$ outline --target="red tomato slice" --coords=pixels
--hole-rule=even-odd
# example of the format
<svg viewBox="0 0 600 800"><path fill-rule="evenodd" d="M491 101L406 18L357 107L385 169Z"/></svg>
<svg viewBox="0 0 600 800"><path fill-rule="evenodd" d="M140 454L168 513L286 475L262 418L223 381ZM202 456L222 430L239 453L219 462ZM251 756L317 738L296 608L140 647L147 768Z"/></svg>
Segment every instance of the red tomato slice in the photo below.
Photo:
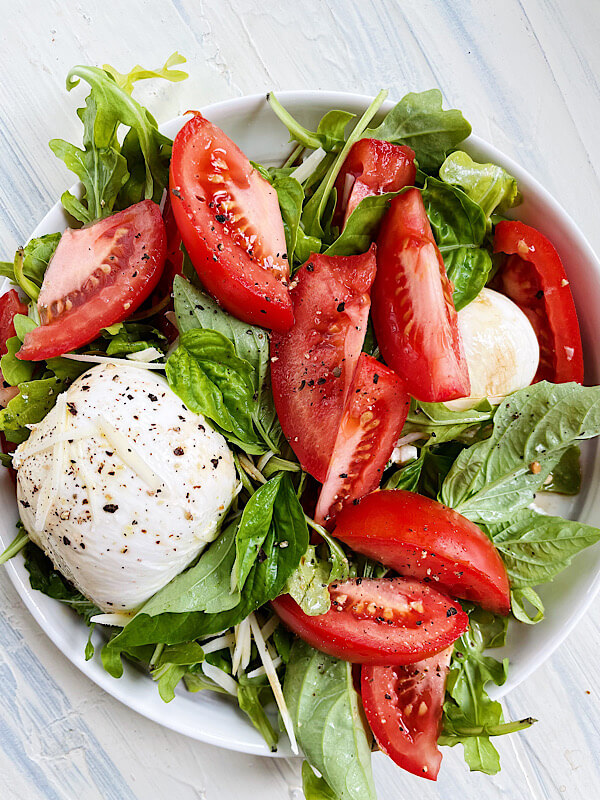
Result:
<svg viewBox="0 0 600 800"><path fill-rule="evenodd" d="M413 185L416 177L415 154L410 147L392 144L386 141L371 139L361 139L353 145L336 180L337 202L333 223L343 228L352 212L364 197L398 191L406 186Z"/></svg>
<svg viewBox="0 0 600 800"><path fill-rule="evenodd" d="M28 315L28 307L20 299L16 290L13 289L0 296L0 356L4 355L8 352L7 341L16 335L14 323L14 318L16 314ZM4 380L0 370L0 407L6 407L8 404L18 393L17 387L9 386ZM2 435L2 452L10 452L3 447L6 441Z"/></svg>
<svg viewBox="0 0 600 800"><path fill-rule="evenodd" d="M468 627L468 618L460 605L431 587L416 580L396 577L378 580L360 578L330 585L331 607L324 615L307 616L289 595L282 595L273 601L273 607L280 618L291 630L312 646L330 655L350 662L375 665L406 664L434 655L452 644Z"/></svg>
<svg viewBox="0 0 600 800"><path fill-rule="evenodd" d="M285 335L273 334L271 344L271 376L275 406L284 433L305 471L321 482L325 480L347 397L364 340L370 305L369 291L375 275L376 263L373 247L366 254L344 257L315 255L298 271L296 278L297 284L291 293L294 307L295 325Z"/></svg>
<svg viewBox="0 0 600 800"><path fill-rule="evenodd" d="M510 256L495 278L494 284L496 288L514 301L528 317L537 335L540 347L540 362L534 381L547 380L556 383L572 381L582 383L584 378L583 354L578 320L573 298L560 257L549 240L537 230L518 221L502 221L495 227L494 252L504 252Z"/></svg>
<svg viewBox="0 0 600 800"><path fill-rule="evenodd" d="M109 217L82 228L65 230L47 269L38 300L41 325L26 335L23 345L17 355L22 359L36 361L58 356L82 346L96 338L103 328L127 319L154 290L165 264L166 244L165 227L158 205L150 200L145 200Z"/></svg>
<svg viewBox="0 0 600 800"><path fill-rule="evenodd" d="M406 666L363 666L361 670L361 692L365 713L379 747L399 766L416 775L433 780L437 779L442 759L437 743L440 731L446 680L453 648L452 646L434 656Z"/></svg>
<svg viewBox="0 0 600 800"><path fill-rule="evenodd" d="M452 287L446 275L443 260L435 243L419 189L410 189L393 199L389 210L384 218L378 239L377 262L378 270L372 293L373 304L372 317L379 347L386 362L403 379L410 394L422 401L439 402L469 395L470 389L468 369L457 324L457 314L452 301Z"/></svg>
<svg viewBox="0 0 600 800"><path fill-rule="evenodd" d="M245 155L221 130L196 112L175 137L170 170L170 188L175 216L185 247L204 286L231 314L247 322L280 331L287 331L293 323L292 305L288 289L289 272L284 230L276 192L264 178L254 169Z"/></svg>
<svg viewBox="0 0 600 800"><path fill-rule="evenodd" d="M452 596L470 600L495 613L506 615L510 612L510 587L503 561L490 539L473 523L458 513L429 498L404 490L385 490L368 495L357 505L346 507L336 519L335 536L354 550L377 560L401 574L429 582Z"/></svg>
<svg viewBox="0 0 600 800"><path fill-rule="evenodd" d="M379 486L383 472L404 424L410 405L410 399L402 382L393 371L365 353L361 353L337 435L327 474L316 509L316 520L322 524L332 523L337 514L352 501L357 501Z"/></svg>

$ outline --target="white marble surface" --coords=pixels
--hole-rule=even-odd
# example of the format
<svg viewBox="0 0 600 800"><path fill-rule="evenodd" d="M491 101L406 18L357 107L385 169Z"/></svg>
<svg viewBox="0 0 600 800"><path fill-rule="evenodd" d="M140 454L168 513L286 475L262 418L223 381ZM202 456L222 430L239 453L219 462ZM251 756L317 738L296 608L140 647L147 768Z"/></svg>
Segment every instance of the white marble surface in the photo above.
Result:
<svg viewBox="0 0 600 800"><path fill-rule="evenodd" d="M72 179L47 148L48 138L60 136L77 142L81 130L74 113L76 97L65 94L64 77L74 63L111 63L123 71L135 62L155 67L177 48L188 57L191 79L182 84L146 88L140 95L160 121L211 101L274 88L313 88L371 92L386 85L397 99L407 91L440 86L448 103L463 110L477 132L523 164L563 203L599 251L600 183L596 166L600 161L600 5L597 0L375 0L280 0L268 4L259 0L69 0L0 0L0 247L3 258L12 253ZM0 572L0 798L35 800L142 800L259 797L263 800L300 799L299 761L263 760L212 748L166 730L126 709L79 674L52 645L25 610L5 575ZM553 798L596 798L600 784L600 609L596 607L552 658L506 700L507 712L516 717L532 714L540 720L531 732L499 742L504 768L498 777L469 775L458 752L445 750L445 764L437 785L411 778L377 755L373 761L381 800L398 800L412 794L426 800Z"/></svg>

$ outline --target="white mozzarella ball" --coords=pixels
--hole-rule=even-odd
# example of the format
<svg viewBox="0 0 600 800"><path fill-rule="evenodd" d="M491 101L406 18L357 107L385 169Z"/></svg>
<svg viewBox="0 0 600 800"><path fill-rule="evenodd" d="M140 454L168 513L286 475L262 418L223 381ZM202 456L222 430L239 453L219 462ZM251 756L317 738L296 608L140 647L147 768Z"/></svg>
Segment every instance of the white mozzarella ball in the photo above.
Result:
<svg viewBox="0 0 600 800"><path fill-rule="evenodd" d="M35 426L29 439L18 447L13 460L17 472L17 497L22 521L34 542L40 546L58 568L82 593L105 611L133 611L183 570L217 534L220 521L238 490L233 457L222 435L212 430L203 418L189 411L161 377L134 366L107 364L91 369L76 380L42 422Z"/></svg>
<svg viewBox="0 0 600 800"><path fill-rule="evenodd" d="M464 410L472 407L482 400L487 398L491 404L497 405L509 394L530 384L536 373L539 361L539 347L537 337L527 317L513 301L498 292L484 288L472 302L458 312L458 324L468 365L471 388L470 396L445 403L451 410Z"/></svg>

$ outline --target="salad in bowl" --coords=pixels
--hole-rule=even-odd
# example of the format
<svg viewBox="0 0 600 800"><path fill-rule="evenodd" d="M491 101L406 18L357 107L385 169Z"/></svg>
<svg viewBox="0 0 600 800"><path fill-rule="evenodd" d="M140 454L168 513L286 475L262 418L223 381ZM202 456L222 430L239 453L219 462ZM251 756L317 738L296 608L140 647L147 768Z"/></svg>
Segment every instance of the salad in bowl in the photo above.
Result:
<svg viewBox="0 0 600 800"><path fill-rule="evenodd" d="M444 746L462 745L469 768L493 774L500 768L493 738L527 729L534 719L507 720L488 690L506 682L510 663L493 655L515 629L542 622L545 606L535 588L566 570L573 556L600 539L598 528L548 512L547 498L577 495L581 482L579 445L600 434L600 387L584 385L583 347L570 283L557 250L543 233L518 219L521 196L516 179L497 164L474 160L461 146L472 130L458 110L444 110L438 90L408 94L383 115L384 91L359 115L333 108L309 129L270 94L264 101L291 136L286 160L253 162L223 130L198 111L185 115L171 140L132 95L136 81L148 78L183 79L177 54L161 70L74 67L67 88L85 80L91 91L78 113L84 127L83 148L55 139L49 145L81 181L61 198L69 226L34 238L0 269L12 285L0 298L2 460L14 479L20 522L1 559L22 558L32 587L71 607L90 631L85 653L117 680L129 664L150 677L167 704L180 692L216 692L237 706L274 752L285 736L293 753L302 752L305 797L375 798L370 752L377 747L413 775L436 780Z"/></svg>

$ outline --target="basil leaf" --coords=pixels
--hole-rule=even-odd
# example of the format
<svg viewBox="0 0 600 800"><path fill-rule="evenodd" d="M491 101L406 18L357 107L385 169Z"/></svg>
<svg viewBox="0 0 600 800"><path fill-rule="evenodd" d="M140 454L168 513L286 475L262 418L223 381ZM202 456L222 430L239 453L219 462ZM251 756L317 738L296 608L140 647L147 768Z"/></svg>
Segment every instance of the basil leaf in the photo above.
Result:
<svg viewBox="0 0 600 800"><path fill-rule="evenodd" d="M475 298L487 282L492 265L491 257L488 251L482 247L487 232L485 216L480 206L459 189L429 176L422 192L423 199L436 241L442 255L448 277L454 286L453 300L456 309L460 310Z"/></svg>
<svg viewBox="0 0 600 800"><path fill-rule="evenodd" d="M419 93L409 93L389 111L380 125L376 128L365 131L365 137L375 138L409 146L413 149L421 169L428 172L437 170L449 152L470 135L471 127L458 110L442 110L442 94L437 88Z"/></svg>
<svg viewBox="0 0 600 800"><path fill-rule="evenodd" d="M8 339L6 342L7 353L0 358L0 369L3 379L11 386L16 386L21 383L30 381L33 375L36 364L33 362L23 361L15 357L21 346L21 340L16 336Z"/></svg>
<svg viewBox="0 0 600 800"><path fill-rule="evenodd" d="M167 663L160 667L153 669L151 673L153 680L157 681L159 695L165 703L171 702L175 696L175 689L187 671L185 666Z"/></svg>
<svg viewBox="0 0 600 800"><path fill-rule="evenodd" d="M321 653L299 639L294 642L286 670L283 693L293 721L296 737L310 765L318 769L336 797L342 800L375 800L376 796L371 767L370 742L362 720L360 700L353 686L351 665Z"/></svg>
<svg viewBox="0 0 600 800"><path fill-rule="evenodd" d="M417 492L424 463L427 451L423 449L418 458L394 471L387 479L383 485L382 489L401 489L413 492Z"/></svg>
<svg viewBox="0 0 600 800"><path fill-rule="evenodd" d="M577 442L600 434L600 387L584 387L574 383L554 384L541 382L516 392L505 399L495 412L493 433L489 439L471 446L462 451L444 481L441 493L442 502L454 508L473 521L488 524L509 522L517 511L529 505L567 449Z"/></svg>
<svg viewBox="0 0 600 800"><path fill-rule="evenodd" d="M413 400L402 432L404 436L410 433L422 433L422 439L418 440L423 446L437 445L445 442L457 440L464 442L472 443L480 435L485 435L485 429L493 418L494 408L486 401L479 403L475 408L464 411L455 411L448 409L444 403L430 403Z"/></svg>
<svg viewBox="0 0 600 800"><path fill-rule="evenodd" d="M486 527L502 557L513 589L519 589L536 585L550 581L568 566L573 556L600 540L600 529L575 521L537 513L529 509L523 509L501 524L488 524Z"/></svg>
<svg viewBox="0 0 600 800"><path fill-rule="evenodd" d="M302 765L302 775L303 789L305 800L339 800L338 795L331 789L323 778L319 778L313 771L308 761L304 761Z"/></svg>
<svg viewBox="0 0 600 800"><path fill-rule="evenodd" d="M545 613L544 605L538 594L530 587L526 587L522 589L516 589L511 591L511 609L514 616L517 620L526 624L536 624L544 619Z"/></svg>
<svg viewBox="0 0 600 800"><path fill-rule="evenodd" d="M178 644L164 647L161 652L157 660L156 665L158 667L168 664L184 665L187 666L202 662L204 659L204 652L201 646L195 642L185 642L187 643Z"/></svg>
<svg viewBox="0 0 600 800"><path fill-rule="evenodd" d="M325 254L329 256L336 255L347 256L366 252L376 238L383 217L388 209L392 198L400 192L389 192L384 194L368 196L362 199L350 215L342 232L334 242L325 250Z"/></svg>
<svg viewBox="0 0 600 800"><path fill-rule="evenodd" d="M522 202L522 197L518 190L516 179L499 166L491 163L477 163L466 153L462 151L456 151L448 156L439 170L439 177L446 183L459 186L474 202L480 206L487 220L494 212L503 213Z"/></svg>
<svg viewBox="0 0 600 800"><path fill-rule="evenodd" d="M550 479L548 483L544 483L543 487L543 491L563 494L568 495L577 495L581 487L581 479L580 450L578 446L574 446L567 449L562 457L550 474Z"/></svg>
<svg viewBox="0 0 600 800"><path fill-rule="evenodd" d="M30 585L34 589L69 606L85 620L86 624L91 625L91 617L102 612L96 606L73 587L61 573L55 569L50 559L36 546L31 542L24 548L24 564L29 574Z"/></svg>
<svg viewBox="0 0 600 800"><path fill-rule="evenodd" d="M236 558L233 569L236 588L242 589L252 567L259 556L260 549L267 536L273 516L273 507L277 497L283 475L280 473L258 489L250 498L244 509L239 525L236 538Z"/></svg>

